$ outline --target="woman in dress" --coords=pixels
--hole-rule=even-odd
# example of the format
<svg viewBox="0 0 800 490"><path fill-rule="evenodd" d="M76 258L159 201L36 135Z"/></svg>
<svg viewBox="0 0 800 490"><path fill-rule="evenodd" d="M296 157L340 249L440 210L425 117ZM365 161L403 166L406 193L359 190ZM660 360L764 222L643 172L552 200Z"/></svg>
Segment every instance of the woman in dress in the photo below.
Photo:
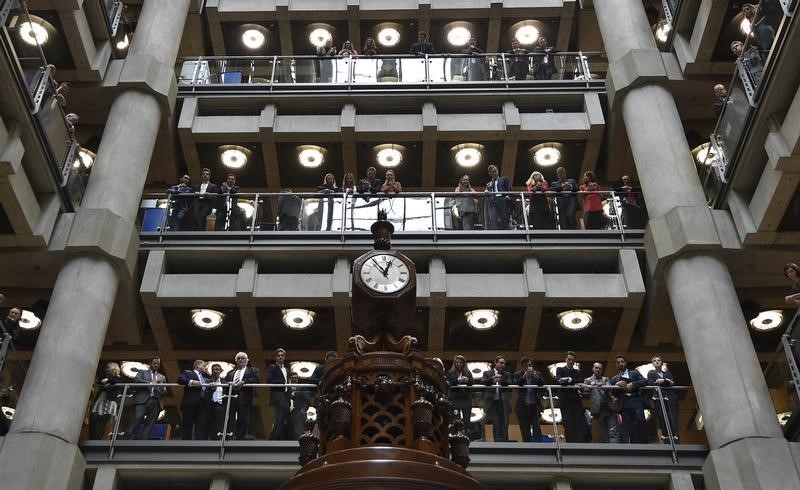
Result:
<svg viewBox="0 0 800 490"><path fill-rule="evenodd" d="M461 222L461 230L473 230L477 211L477 207L475 198L469 195L460 195L455 198L455 206ZM453 192L459 193L472 193L476 192L471 186L469 176L465 174L461 178L458 185Z"/></svg>
<svg viewBox="0 0 800 490"><path fill-rule="evenodd" d="M107 425L112 416L116 416L118 408L119 398L123 391L123 387L117 386L120 383L125 383L125 379L121 377L121 373L120 366L115 362L110 362L105 367L105 376L97 382L100 388L91 410L89 418L89 431L90 439L102 439L107 433Z"/></svg>
<svg viewBox="0 0 800 490"><path fill-rule="evenodd" d="M464 424L464 431L468 433L472 404L472 397L471 390L464 388L451 389L449 399L454 410L461 417ZM447 381L451 387L464 386L472 386L474 381L472 374L468 368L465 358L461 355L456 355L453 360L453 364L450 370L446 373Z"/></svg>
<svg viewBox="0 0 800 490"><path fill-rule="evenodd" d="M549 191L549 185L540 172L534 171L526 182L527 190L531 193L528 214L529 225L532 225L534 229L555 229L555 221L550 206L549 200L545 193Z"/></svg>
<svg viewBox="0 0 800 490"><path fill-rule="evenodd" d="M595 191L600 191L600 187L595 180L595 174L591 171L587 171L584 175L583 182L579 188L582 193L584 220L585 229L590 230L598 230L603 228L603 218L602 197Z"/></svg>

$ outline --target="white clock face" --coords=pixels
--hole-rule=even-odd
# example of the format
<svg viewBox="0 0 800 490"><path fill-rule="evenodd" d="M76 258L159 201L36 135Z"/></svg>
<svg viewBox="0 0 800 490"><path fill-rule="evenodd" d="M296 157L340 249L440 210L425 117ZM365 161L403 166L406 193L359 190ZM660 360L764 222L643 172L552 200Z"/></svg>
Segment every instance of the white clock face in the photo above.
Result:
<svg viewBox="0 0 800 490"><path fill-rule="evenodd" d="M393 293L398 291L407 285L410 279L410 273L408 267L402 260L395 256L386 254L378 254L371 257L364 263L361 269L360 274L362 280L366 286L375 291L381 293Z"/></svg>

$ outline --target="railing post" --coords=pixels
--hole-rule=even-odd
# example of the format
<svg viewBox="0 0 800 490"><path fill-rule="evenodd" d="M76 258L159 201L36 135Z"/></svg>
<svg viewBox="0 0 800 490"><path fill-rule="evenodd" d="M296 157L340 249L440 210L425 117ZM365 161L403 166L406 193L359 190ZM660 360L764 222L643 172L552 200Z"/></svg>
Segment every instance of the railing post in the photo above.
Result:
<svg viewBox="0 0 800 490"><path fill-rule="evenodd" d="M124 409L125 400L132 395L127 394L129 387L127 383L123 389L122 394L118 396L121 398L117 412L115 415L115 420L113 432L111 434L111 440L109 450L109 454L108 458L109 460L113 459L115 449L115 445L119 432L119 428L121 421L122 413Z"/></svg>
<svg viewBox="0 0 800 490"><path fill-rule="evenodd" d="M431 221L433 236L433 241L436 242L438 237L437 232L438 225L437 227L436 212L436 201L435 192L430 193L431 211Z"/></svg>
<svg viewBox="0 0 800 490"><path fill-rule="evenodd" d="M529 212L526 212L525 205L525 192L520 192L521 200L521 209L523 217L524 228L525 230L526 240L530 242L531 240L529 224L528 220L528 216ZM529 210L532 205L533 201L533 195L531 192L531 196L529 206Z"/></svg>
<svg viewBox="0 0 800 490"><path fill-rule="evenodd" d="M225 414L221 431L220 456L220 460L224 460L225 454L225 444L228 436L233 434L233 432L228 432L231 399L239 395L232 395L233 385L234 384L230 383L228 385L228 392L225 396L226 400L226 405ZM219 433L216 435L220 435Z"/></svg>
<svg viewBox="0 0 800 490"><path fill-rule="evenodd" d="M669 417L667 413L661 388L661 386L654 386L658 398L659 406L661 410L661 414L659 417L663 421L665 429L666 427L667 436L670 442L672 459L674 464L678 463L677 451L671 426L669 421Z"/></svg>
<svg viewBox="0 0 800 490"><path fill-rule="evenodd" d="M345 234L347 214L348 200L349 193L345 190L342 194L343 195L341 219L340 232L340 240L343 244L345 241Z"/></svg>
<svg viewBox="0 0 800 490"><path fill-rule="evenodd" d="M550 411L553 430L556 447L556 460L558 463L562 463L562 459L559 434L556 419L555 421L554 404L554 400L558 398L553 396L551 386L547 386L548 396L550 407L549 409Z"/></svg>
<svg viewBox="0 0 800 490"><path fill-rule="evenodd" d="M617 221L617 225L620 231L620 238L623 243L625 240L625 234L624 227L621 214L621 209L618 205L615 192L611 190L611 199L616 221Z"/></svg>

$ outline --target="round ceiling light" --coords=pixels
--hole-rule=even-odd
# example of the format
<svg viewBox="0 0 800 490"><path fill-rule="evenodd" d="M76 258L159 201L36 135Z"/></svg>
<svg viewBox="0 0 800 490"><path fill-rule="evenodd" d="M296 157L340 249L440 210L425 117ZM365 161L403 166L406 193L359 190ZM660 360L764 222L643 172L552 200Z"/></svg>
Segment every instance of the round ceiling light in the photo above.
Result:
<svg viewBox="0 0 800 490"><path fill-rule="evenodd" d="M318 48L326 46L327 42L332 40L332 36L331 32L327 29L323 28L315 28L310 32L309 36L309 40L312 45Z"/></svg>
<svg viewBox="0 0 800 490"><path fill-rule="evenodd" d="M317 417L317 411L315 407L311 406L307 409L306 416L306 420L315 421L316 421Z"/></svg>
<svg viewBox="0 0 800 490"><path fill-rule="evenodd" d="M695 159L698 164L702 164L709 165L715 162L715 158L716 156L709 142L705 142L692 150L692 153L695 155Z"/></svg>
<svg viewBox="0 0 800 490"><path fill-rule="evenodd" d="M449 30L447 34L447 40L451 45L459 47L467 44L470 40L472 36L470 31L466 27L460 26L456 26Z"/></svg>
<svg viewBox="0 0 800 490"><path fill-rule="evenodd" d="M539 33L539 29L534 26L530 25L523 25L516 30L514 37L516 39L523 45L532 45L537 42L540 36Z"/></svg>
<svg viewBox="0 0 800 490"><path fill-rule="evenodd" d="M749 322L752 329L759 331L770 331L779 328L783 323L783 312L780 310L768 310L761 312Z"/></svg>
<svg viewBox="0 0 800 490"><path fill-rule="evenodd" d="M260 48L264 46L266 42L266 37L262 31L258 29L246 29L242 34L242 42L247 48L252 49L256 49Z"/></svg>
<svg viewBox="0 0 800 490"><path fill-rule="evenodd" d="M470 413L470 423L477 423L481 421L485 418L485 410L481 408L477 407L472 407Z"/></svg>
<svg viewBox="0 0 800 490"><path fill-rule="evenodd" d="M220 156L222 162L225 167L233 169L240 169L247 163L249 150L243 147L236 145L226 145L220 148L222 152Z"/></svg>
<svg viewBox="0 0 800 490"><path fill-rule="evenodd" d="M254 205L250 202L246 202L239 201L237 204L239 208L244 214L246 219L251 219L253 215L254 211Z"/></svg>
<svg viewBox="0 0 800 490"><path fill-rule="evenodd" d="M482 309L467 311L465 314L466 319L469 326L476 330L489 330L498 324L499 314L498 310Z"/></svg>
<svg viewBox="0 0 800 490"><path fill-rule="evenodd" d="M208 309L193 309L191 312L191 318L194 325L199 328L205 330L212 330L220 327L223 323L225 315L219 311Z"/></svg>
<svg viewBox="0 0 800 490"><path fill-rule="evenodd" d="M560 408L553 408L549 409L545 409L541 414L543 421L552 424L553 422L558 423L562 423L562 414Z"/></svg>
<svg viewBox="0 0 800 490"><path fill-rule="evenodd" d="M781 427L784 427L791 417L792 416L792 412L790 411L786 411L788 412L784 412L777 414L776 413L778 421ZM2 408L5 410L6 406Z"/></svg>
<svg viewBox="0 0 800 490"><path fill-rule="evenodd" d="M27 310L22 310L21 316L19 322L20 328L27 330L35 330L41 326L42 320L38 317L32 312Z"/></svg>
<svg viewBox="0 0 800 490"><path fill-rule="evenodd" d="M377 42L385 47L392 47L398 44L400 39L400 35L399 31L395 28L391 27L387 27L380 30L377 35Z"/></svg>
<svg viewBox="0 0 800 490"><path fill-rule="evenodd" d="M145 371L149 369L148 365L144 363L136 361L121 361L120 366L121 371L127 378L135 378L139 371Z"/></svg>
<svg viewBox="0 0 800 490"><path fill-rule="evenodd" d="M235 369L235 364L229 362L223 361L206 361L205 371L210 377L212 373L212 368L214 364L219 364L222 369L220 376L220 378L224 378L229 371Z"/></svg>
<svg viewBox="0 0 800 490"><path fill-rule="evenodd" d="M644 364L636 367L636 369L645 379L647 376L650 371L655 369L652 363L647 363L649 364ZM662 365L662 370L668 370L668 365L664 362Z"/></svg>
<svg viewBox="0 0 800 490"><path fill-rule="evenodd" d="M536 164L543 167L549 167L558 164L561 158L561 151L553 146L542 146L540 147L534 147L533 152L533 159Z"/></svg>
<svg viewBox="0 0 800 490"><path fill-rule="evenodd" d="M559 362L557 363L551 364L547 366L548 371L553 378L557 377L556 376L556 372L557 368L566 366L566 362ZM580 363L576 362L572 365L574 369L580 369Z"/></svg>
<svg viewBox="0 0 800 490"><path fill-rule="evenodd" d="M383 148L378 151L376 155L377 164L385 168L392 168L398 166L403 161L403 153L396 148L392 146L393 147Z"/></svg>
<svg viewBox="0 0 800 490"><path fill-rule="evenodd" d="M324 161L324 155L320 147L303 147L298 155L298 161L303 167L310 168L316 168L322 165Z"/></svg>
<svg viewBox="0 0 800 490"><path fill-rule="evenodd" d="M87 169L91 168L94 162L96 155L92 152L84 148L81 148L78 153L78 159L83 166Z"/></svg>
<svg viewBox="0 0 800 490"><path fill-rule="evenodd" d="M751 21L748 18L744 17L740 23L739 25L739 29L741 33L745 35L749 35L751 33L752 27Z"/></svg>
<svg viewBox="0 0 800 490"><path fill-rule="evenodd" d="M664 44L668 39L671 28L670 24L664 19L656 24L655 36L658 41Z"/></svg>
<svg viewBox="0 0 800 490"><path fill-rule="evenodd" d="M308 361L296 361L291 363L290 364L290 372L297 374L300 379L307 379L311 377L318 365L319 364L314 362Z"/></svg>
<svg viewBox="0 0 800 490"><path fill-rule="evenodd" d="M34 21L20 23L19 34L21 39L26 43L33 46L40 46L46 44L49 38L49 35L46 28L41 24Z"/></svg>
<svg viewBox="0 0 800 490"><path fill-rule="evenodd" d="M559 313L558 316L561 326L567 330L576 331L584 330L590 326L592 322L592 310L570 310Z"/></svg>
<svg viewBox="0 0 800 490"><path fill-rule="evenodd" d="M290 308L281 311L282 319L283 323L289 328L295 330L304 330L310 327L314 323L315 312L305 309Z"/></svg>
<svg viewBox="0 0 800 490"><path fill-rule="evenodd" d="M481 379L484 372L489 370L493 367L490 363L486 362L468 362L467 367L472 374L474 379Z"/></svg>
<svg viewBox="0 0 800 490"><path fill-rule="evenodd" d="M2 406L1 408L0 406L0 411L2 411L2 415L8 420L13 420L14 412L15 414L15 409L11 407L6 406Z"/></svg>
<svg viewBox="0 0 800 490"><path fill-rule="evenodd" d="M129 46L130 42L128 34L125 34L123 38L116 43L116 48L119 50L123 50L125 49Z"/></svg>
<svg viewBox="0 0 800 490"><path fill-rule="evenodd" d="M472 144L466 144L462 145L458 145L455 149L454 159L458 165L464 168L470 168L474 167L480 163L482 159L482 145Z"/></svg>

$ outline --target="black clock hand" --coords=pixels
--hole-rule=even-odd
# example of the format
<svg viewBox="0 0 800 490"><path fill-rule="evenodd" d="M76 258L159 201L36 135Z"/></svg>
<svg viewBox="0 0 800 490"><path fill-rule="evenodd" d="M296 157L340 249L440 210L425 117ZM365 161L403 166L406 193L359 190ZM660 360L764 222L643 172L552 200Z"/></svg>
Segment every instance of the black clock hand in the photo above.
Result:
<svg viewBox="0 0 800 490"><path fill-rule="evenodd" d="M387 269L383 269L378 263L375 259L372 259L373 262L379 269L384 276L384 277L388 277L388 266Z"/></svg>

